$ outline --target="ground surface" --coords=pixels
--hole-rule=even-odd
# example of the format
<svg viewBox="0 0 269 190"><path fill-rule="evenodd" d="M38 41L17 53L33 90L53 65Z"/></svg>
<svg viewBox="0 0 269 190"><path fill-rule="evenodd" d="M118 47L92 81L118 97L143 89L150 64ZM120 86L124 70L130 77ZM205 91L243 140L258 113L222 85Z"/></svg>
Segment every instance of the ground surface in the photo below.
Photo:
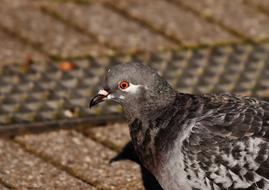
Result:
<svg viewBox="0 0 269 190"><path fill-rule="evenodd" d="M269 44L269 0L237 0L231 1L221 0L217 1L205 0L198 1L190 0L103 0L99 1L91 0L60 0L54 1L36 0L0 0L0 64L19 67L30 62L52 64L58 64L67 60L74 62L87 62L91 68L95 63L101 68L106 66L114 60L125 60L140 59L148 61L151 65L160 70L173 86L185 92L202 92L229 91L266 98L269 97L269 64L268 60ZM154 180L138 163L130 142L128 128L125 123L114 123L106 118L106 124L97 126L92 123L81 126L75 124L67 130L62 129L15 136L10 138L4 137L0 139L0 189L16 189L20 190L47 189L116 190L120 189L133 190L156 190L161 189ZM1 92L0 101L2 106L8 98L21 92L21 86L16 83L16 78L11 90L5 87L10 78L6 82L1 68ZM102 69L95 69L96 77L85 86L94 92L99 79L97 77L103 73ZM0 117L6 113L8 108L11 114L22 108L17 107L13 111L12 106L0 107ZM17 120L9 120L14 124Z"/></svg>

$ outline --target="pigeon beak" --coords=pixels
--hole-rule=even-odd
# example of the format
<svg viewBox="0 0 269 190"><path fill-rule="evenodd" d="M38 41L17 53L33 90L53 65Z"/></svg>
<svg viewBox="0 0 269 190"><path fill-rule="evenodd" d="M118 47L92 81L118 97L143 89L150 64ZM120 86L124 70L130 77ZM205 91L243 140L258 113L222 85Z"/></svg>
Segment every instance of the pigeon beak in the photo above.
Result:
<svg viewBox="0 0 269 190"><path fill-rule="evenodd" d="M92 98L90 102L89 107L90 108L100 103L101 102L102 102L106 99L109 94L109 92L106 92L108 91L102 89L102 90L99 91L97 95Z"/></svg>

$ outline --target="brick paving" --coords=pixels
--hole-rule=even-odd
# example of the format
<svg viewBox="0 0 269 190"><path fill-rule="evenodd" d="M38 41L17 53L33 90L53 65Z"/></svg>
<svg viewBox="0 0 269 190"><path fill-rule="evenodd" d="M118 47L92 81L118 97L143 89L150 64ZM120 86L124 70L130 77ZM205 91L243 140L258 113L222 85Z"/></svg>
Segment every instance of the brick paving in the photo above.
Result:
<svg viewBox="0 0 269 190"><path fill-rule="evenodd" d="M118 123L115 124L110 125L103 127L94 127L83 131L83 133L100 143L101 143L119 152L120 151L121 151L126 144L131 140L129 134L129 129L126 123L122 124Z"/></svg>
<svg viewBox="0 0 269 190"><path fill-rule="evenodd" d="M64 6L60 4L54 4L54 7L50 4L46 6L50 8L50 10L55 12L65 19L77 25L81 28L90 33L96 35L97 38L102 42L111 44L113 46L128 52L141 51L154 51L159 50L163 48L170 48L175 47L175 43L171 42L160 35L152 32L148 29L143 27L135 22L131 22L122 16L103 6L100 4L94 3L88 6L69 4L65 4Z"/></svg>
<svg viewBox="0 0 269 190"><path fill-rule="evenodd" d="M48 57L40 52L36 50L32 47L21 42L15 39L12 35L4 33L5 32L0 31L0 42L1 40L0 47L0 55L1 65L5 64L5 65L9 64L18 63L25 63L30 60L39 62L43 62L47 61Z"/></svg>
<svg viewBox="0 0 269 190"><path fill-rule="evenodd" d="M198 43L202 43L209 44L233 41L237 41L237 38L231 34L228 33L220 28L219 26L209 23L205 20L195 16L194 14L180 7L178 7L166 1L160 0L154 1L156 0L143 1L145 0L132 0L126 1L122 0L118 1L108 1L113 4L113 7L116 7L127 12L132 16L139 19L144 21L155 28L162 31L169 36L173 36L184 44L189 45L193 45Z"/></svg>
<svg viewBox="0 0 269 190"><path fill-rule="evenodd" d="M146 60L150 60L150 64L161 71L171 84L186 92L197 92L232 91L246 95L253 95L268 98L269 94L269 85L268 43L252 45L244 43L246 38L255 41L261 40L268 41L269 17L268 0L252 0L218 1L168 0L146 1L138 0L122 1L92 1L84 0L60 1L8 0L2 0L0 7L0 65L23 64L31 62L44 63L53 62L53 64L68 60L90 64L91 76L95 73L102 74L106 66L119 58L122 54L127 55L126 61L138 56L135 52L142 52ZM161 190L158 184L139 164L131 146L128 127L126 123L120 123L98 126L88 123L87 127L71 126L72 130L57 130L33 134L28 134L7 138L0 138L0 189L23 190L33 189L110 190L117 189L140 190ZM86 80L81 83L82 87L97 85L98 81L96 77L91 80ZM1 93L11 90L1 88L0 101L10 98ZM92 93L81 90L73 94L88 95ZM70 95L79 106L88 101L76 102L74 95ZM48 77L57 78L57 71L55 75L48 73ZM21 91L26 85L12 90ZM0 116L4 115L5 110L0 110ZM12 99L16 95L10 91ZM227 44L223 48L220 44ZM167 72L169 69L175 72Z"/></svg>
<svg viewBox="0 0 269 190"><path fill-rule="evenodd" d="M129 161L122 161L109 164L110 160L114 158L117 154L113 151L94 141L89 138L84 137L83 135L74 131L59 131L57 132L45 133L38 135L29 135L17 138L17 140L25 145L30 150L35 152L60 165L64 166L73 173L89 183L94 185L98 188L105 189L143 189L141 182L141 178L139 174L140 169L139 166Z"/></svg>
<svg viewBox="0 0 269 190"><path fill-rule="evenodd" d="M97 43L87 35L77 32L74 28L69 28L61 22L55 19L48 15L44 14L39 10L37 6L32 6L31 2L26 0L22 0L15 4L10 5L9 2L1 3L0 8L0 24L4 27L11 31L12 31L31 43L36 44L36 46L48 53L50 55L61 57L77 57L91 55L100 55L105 54L108 49Z"/></svg>
<svg viewBox="0 0 269 190"><path fill-rule="evenodd" d="M228 1L224 0L215 1L207 0L200 1L190 0L177 0L178 2L183 3L194 9L199 12L206 17L210 17L226 26L226 27L235 29L239 33L250 38L261 38L259 39L267 38L269 29L269 21L268 16L257 10L253 6L249 6L243 2L245 1L243 0ZM240 9L237 8L240 7Z"/></svg>
<svg viewBox="0 0 269 190"><path fill-rule="evenodd" d="M263 8L261 9L264 10L267 12L268 11L269 13L269 1L267 0L247 0L245 1L251 5L251 6L255 5L259 8Z"/></svg>
<svg viewBox="0 0 269 190"><path fill-rule="evenodd" d="M0 139L0 176L1 180L10 185L14 188L23 190L32 189L72 189L81 190L85 189L94 190L95 188L71 176L65 172L38 158L22 149L19 145L13 142L8 140L4 140Z"/></svg>
<svg viewBox="0 0 269 190"><path fill-rule="evenodd" d="M0 189L3 190L10 190L8 188L2 185L0 185Z"/></svg>

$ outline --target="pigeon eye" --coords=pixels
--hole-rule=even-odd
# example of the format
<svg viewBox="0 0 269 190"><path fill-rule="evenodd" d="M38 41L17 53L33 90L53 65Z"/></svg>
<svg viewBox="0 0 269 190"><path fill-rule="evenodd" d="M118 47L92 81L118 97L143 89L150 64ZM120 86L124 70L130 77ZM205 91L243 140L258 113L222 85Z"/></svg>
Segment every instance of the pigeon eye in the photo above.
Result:
<svg viewBox="0 0 269 190"><path fill-rule="evenodd" d="M123 81L119 83L118 87L121 89L125 89L129 87L129 82L125 81Z"/></svg>

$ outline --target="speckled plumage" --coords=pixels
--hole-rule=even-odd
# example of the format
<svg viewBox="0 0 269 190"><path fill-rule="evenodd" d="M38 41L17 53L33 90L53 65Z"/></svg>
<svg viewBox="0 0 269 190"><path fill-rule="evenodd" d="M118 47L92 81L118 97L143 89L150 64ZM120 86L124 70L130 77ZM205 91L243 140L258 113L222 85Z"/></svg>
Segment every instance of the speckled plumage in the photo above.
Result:
<svg viewBox="0 0 269 190"><path fill-rule="evenodd" d="M258 99L227 94L218 94L195 95L179 93L172 89L169 84L152 69L139 63L132 63L113 67L106 77L104 86L106 90L113 94L114 100L122 105L126 113L129 122L131 138L138 156L144 165L154 175L165 190L194 190L198 189L205 190L232 189L255 189L269 190L269 103ZM127 93L117 89L114 84L122 80L126 80L138 86L135 93ZM122 100L116 97L124 97Z"/></svg>
<svg viewBox="0 0 269 190"><path fill-rule="evenodd" d="M144 163L155 175L164 188L169 190L184 189L202 189L206 190L217 189L269 189L269 104L263 101L259 101L255 99L227 94L213 95L203 95L197 96L186 94L177 94L175 101L149 120L148 123L142 123L137 119L131 125L131 136L137 151ZM143 136L143 140L137 139L141 125L149 125ZM152 130L155 136L150 136ZM183 183L176 183L179 181Z"/></svg>

